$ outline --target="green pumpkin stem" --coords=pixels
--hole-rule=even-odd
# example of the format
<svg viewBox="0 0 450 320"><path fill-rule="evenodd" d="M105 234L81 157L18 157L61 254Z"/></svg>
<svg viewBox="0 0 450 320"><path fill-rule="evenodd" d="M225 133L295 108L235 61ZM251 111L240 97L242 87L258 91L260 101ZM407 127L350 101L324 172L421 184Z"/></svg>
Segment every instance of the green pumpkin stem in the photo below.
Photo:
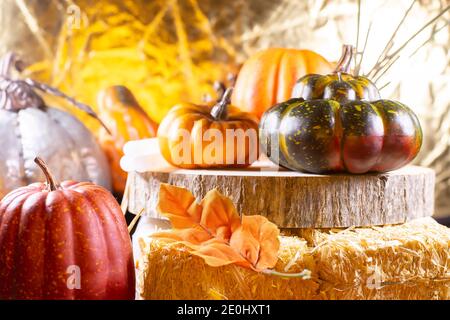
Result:
<svg viewBox="0 0 450 320"><path fill-rule="evenodd" d="M338 62L334 71L334 73L350 73L350 69L351 63L352 62L355 49L352 45L343 45L342 53L341 57Z"/></svg>
<svg viewBox="0 0 450 320"><path fill-rule="evenodd" d="M233 89L231 86L230 88L226 89L224 93L219 101L212 109L210 115L216 120L221 121L219 120L224 120L227 118L228 114L228 106L230 103L232 93Z"/></svg>
<svg viewBox="0 0 450 320"><path fill-rule="evenodd" d="M46 178L49 191L54 191L60 188L60 185L56 181L52 174L50 172L48 167L44 161L41 158L37 157L34 160L35 163L40 167L44 174Z"/></svg>

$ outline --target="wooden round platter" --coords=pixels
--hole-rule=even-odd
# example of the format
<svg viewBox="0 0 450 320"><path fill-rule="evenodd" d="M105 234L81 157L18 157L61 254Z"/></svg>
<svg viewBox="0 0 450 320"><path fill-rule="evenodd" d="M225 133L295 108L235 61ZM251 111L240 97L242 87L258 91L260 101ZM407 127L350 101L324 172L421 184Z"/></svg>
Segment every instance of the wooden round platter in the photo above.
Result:
<svg viewBox="0 0 450 320"><path fill-rule="evenodd" d="M320 175L288 171L280 168L267 161L262 161L244 170L186 170L173 168L168 166L145 172L130 172L128 176L128 185L125 200L129 211L136 214L144 209L147 216L160 218L155 209L158 201L159 185L165 183L186 187L200 200L210 190L215 188L232 199L241 215L261 214L282 228L345 228L355 226L370 226L402 223L413 219L432 215L434 206L434 192L435 176L433 170L416 166L410 166L391 172L379 174L352 175L346 174Z"/></svg>

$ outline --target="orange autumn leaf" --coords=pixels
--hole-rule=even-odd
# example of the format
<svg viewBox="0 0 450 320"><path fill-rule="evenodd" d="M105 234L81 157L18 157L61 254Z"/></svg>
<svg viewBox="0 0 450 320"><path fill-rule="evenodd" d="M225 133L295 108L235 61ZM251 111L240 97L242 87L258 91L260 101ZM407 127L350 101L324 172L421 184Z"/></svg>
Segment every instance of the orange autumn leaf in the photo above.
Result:
<svg viewBox="0 0 450 320"><path fill-rule="evenodd" d="M152 234L152 237L167 241L168 242L181 242L188 243L194 245L198 245L203 243L211 239L212 239L211 235L200 227L190 227L192 228L180 229L176 229L165 231L157 232Z"/></svg>
<svg viewBox="0 0 450 320"><path fill-rule="evenodd" d="M280 244L278 237L279 235L279 231L278 227L263 216L256 215L252 216L243 216L242 225L233 233L230 242L230 246L240 253L245 259L251 263L252 267L256 270L262 270L274 267L278 259L276 254L279 250Z"/></svg>
<svg viewBox="0 0 450 320"><path fill-rule="evenodd" d="M244 267L251 268L251 264L228 244L214 239L206 243L197 247L192 253L204 259L207 264L211 266L218 267L230 264L237 264Z"/></svg>
<svg viewBox="0 0 450 320"><path fill-rule="evenodd" d="M197 204L194 196L187 189L167 184L161 184L160 187L159 200L157 210L168 218L174 228L186 228L194 226L199 223L202 214L201 210L202 210L201 206Z"/></svg>
<svg viewBox="0 0 450 320"><path fill-rule="evenodd" d="M241 219L231 200L214 189L206 194L200 204L195 203L195 197L186 189L165 184L161 184L158 208L160 213L168 217L173 225L173 229L152 234L152 238L157 238L164 241L180 243L186 246L192 254L203 258L208 265L216 267L231 264L235 264L258 271L262 271L275 266L280 245L278 240L279 230L277 226L264 217L260 216L245 216Z"/></svg>
<svg viewBox="0 0 450 320"><path fill-rule="evenodd" d="M240 216L231 200L227 197L223 195L215 189L207 193L201 202L202 209L201 224L207 227L216 238L229 240L233 231L240 226L241 220Z"/></svg>
<svg viewBox="0 0 450 320"><path fill-rule="evenodd" d="M185 230L177 230L173 230L166 232L160 232L152 234L152 237L169 242L175 242L183 245L190 249L190 253L203 258L208 265L216 267L232 264L237 264L244 267L253 268L249 261L248 261L230 246L228 242L221 240L212 238L200 243L195 243L191 241L185 240L184 235L188 234L182 232Z"/></svg>
<svg viewBox="0 0 450 320"><path fill-rule="evenodd" d="M175 229L187 228L196 226L206 230L214 238L229 240L232 232L240 225L240 217L231 200L221 194L215 189L208 192L203 199L200 204L196 204L195 197L187 189L166 184L161 184L157 210L171 221L172 225Z"/></svg>

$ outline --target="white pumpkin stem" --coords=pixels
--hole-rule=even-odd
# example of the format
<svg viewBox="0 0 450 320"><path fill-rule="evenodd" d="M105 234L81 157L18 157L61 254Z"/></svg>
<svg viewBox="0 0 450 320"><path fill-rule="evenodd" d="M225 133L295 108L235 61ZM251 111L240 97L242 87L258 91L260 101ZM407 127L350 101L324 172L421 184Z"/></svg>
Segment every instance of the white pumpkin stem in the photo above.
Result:
<svg viewBox="0 0 450 320"><path fill-rule="evenodd" d="M111 132L103 122L93 110L92 108L85 104L79 102L57 89L29 78L23 80L19 79L13 79L11 73L13 67L19 72L22 72L25 67L25 65L21 59L13 52L9 52L0 59L0 79L3 83L3 87L8 88L0 90L0 108L5 108L8 110L16 110L35 107L36 108L41 108L45 107L45 101L36 93L36 89L48 94L50 94L64 99L74 106L96 119L107 132L111 135ZM14 95L14 99L10 97Z"/></svg>
<svg viewBox="0 0 450 320"><path fill-rule="evenodd" d="M221 120L225 120L227 118L228 114L227 110L230 103L232 93L233 89L231 86L230 88L226 89L219 102L212 108L211 112L211 116L215 119L219 121Z"/></svg>
<svg viewBox="0 0 450 320"><path fill-rule="evenodd" d="M45 93L53 95L64 99L74 106L81 110L98 121L103 128L111 135L111 132L106 125L98 116L91 107L78 101L71 97L65 94L57 89L45 84L36 81L29 78L24 80L28 85Z"/></svg>

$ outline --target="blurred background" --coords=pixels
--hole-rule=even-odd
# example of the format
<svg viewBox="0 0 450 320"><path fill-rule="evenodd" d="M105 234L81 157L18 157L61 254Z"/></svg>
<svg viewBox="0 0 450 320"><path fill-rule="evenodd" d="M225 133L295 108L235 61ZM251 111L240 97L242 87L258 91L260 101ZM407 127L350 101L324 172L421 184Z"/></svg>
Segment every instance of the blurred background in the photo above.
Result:
<svg viewBox="0 0 450 320"><path fill-rule="evenodd" d="M212 84L217 80L225 80L230 73L236 74L247 57L259 50L270 47L288 47L314 50L330 61L338 61L343 43L357 45L359 50L365 48L361 69L363 74L377 69L377 60L391 37L393 46L387 48L389 53L394 53L398 47L403 49L397 54L393 55L395 62L387 72L380 72L377 81L383 97L402 101L418 114L424 130L424 145L415 163L435 169L437 177L436 194L436 216L443 219L450 216L450 24L449 0L373 0L369 1L345 0L245 0L225 1L203 0L139 0L135 1L105 0L100 1L78 0L1 0L0 5L0 54L13 49L30 65L23 74L56 87L97 109L98 90L117 84L125 85L134 93L141 106L153 121L160 122L169 108L180 101L200 102L205 95L216 96ZM90 129L97 131L97 123L79 112L69 109L83 120Z"/></svg>

